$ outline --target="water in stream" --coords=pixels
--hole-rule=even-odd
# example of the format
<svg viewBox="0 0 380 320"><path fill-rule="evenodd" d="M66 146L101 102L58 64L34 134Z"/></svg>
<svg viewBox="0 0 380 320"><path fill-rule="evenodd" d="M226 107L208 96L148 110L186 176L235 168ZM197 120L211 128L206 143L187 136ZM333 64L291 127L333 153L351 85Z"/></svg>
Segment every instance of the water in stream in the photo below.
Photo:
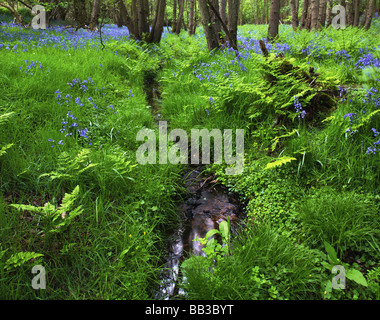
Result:
<svg viewBox="0 0 380 320"><path fill-rule="evenodd" d="M186 295L185 293L179 286L181 279L180 265L184 258L190 253L197 255L205 255L199 242L193 239L204 237L209 230L218 228L219 223L230 218L232 228L236 226L241 218L242 206L237 196L229 193L227 188L217 182L214 176L205 177L201 171L201 166L186 172L183 179L189 195L186 201L179 205L179 209L182 221L175 232L169 239L167 247L166 263L165 268L162 273L162 278L159 290L156 296L159 299L169 299Z"/></svg>

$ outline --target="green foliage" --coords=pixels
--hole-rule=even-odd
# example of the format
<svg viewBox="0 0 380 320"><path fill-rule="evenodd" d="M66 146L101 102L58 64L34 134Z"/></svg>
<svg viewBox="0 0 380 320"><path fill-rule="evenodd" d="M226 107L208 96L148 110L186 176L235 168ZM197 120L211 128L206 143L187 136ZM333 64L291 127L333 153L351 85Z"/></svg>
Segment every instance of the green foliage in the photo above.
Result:
<svg viewBox="0 0 380 320"><path fill-rule="evenodd" d="M43 256L43 254L41 254L33 252L19 252L16 254L14 254L4 262L4 269L8 271L14 269L23 265L30 260L35 259L36 259ZM1 260L1 255L0 258Z"/></svg>
<svg viewBox="0 0 380 320"><path fill-rule="evenodd" d="M297 159L293 157L284 156L273 162L268 163L264 169L266 170L275 168L283 165L284 164L288 163L292 161L297 160Z"/></svg>
<svg viewBox="0 0 380 320"><path fill-rule="evenodd" d="M378 230L372 227L380 224L379 218L377 213L379 208L373 200L355 192L338 192L330 188L323 188L311 193L300 205L300 217L306 232L312 236L309 241L316 245L320 245L325 241L329 242L332 246L337 247L340 255L348 249L360 248L368 243L374 243L375 239L379 237Z"/></svg>
<svg viewBox="0 0 380 320"><path fill-rule="evenodd" d="M41 229L42 233L61 233L65 231L75 219L77 217L83 213L83 209L81 205L76 207L74 205L78 198L79 194L79 185L69 194L65 194L59 207L57 207L52 204L48 202L42 207L37 207L29 205L15 204L9 205L19 210L28 211L33 212L38 214L42 222Z"/></svg>
<svg viewBox="0 0 380 320"><path fill-rule="evenodd" d="M366 287L368 286L367 281L361 272L358 270L349 266L349 264L343 262L337 258L337 254L335 250L329 243L325 241L324 244L325 250L327 254L325 257L325 260L327 257L328 262L322 260L322 265L329 271L331 272L335 266L339 265L345 269L344 273L345 277L352 281L353 281L362 286ZM330 299L332 296L333 287L332 286L332 280L328 279L325 283L324 299Z"/></svg>

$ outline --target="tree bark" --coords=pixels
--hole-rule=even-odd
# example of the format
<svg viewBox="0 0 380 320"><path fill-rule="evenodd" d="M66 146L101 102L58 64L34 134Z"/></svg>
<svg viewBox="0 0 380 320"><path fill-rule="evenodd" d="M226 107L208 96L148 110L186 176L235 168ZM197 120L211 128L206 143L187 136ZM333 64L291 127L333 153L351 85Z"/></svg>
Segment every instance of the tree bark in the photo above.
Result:
<svg viewBox="0 0 380 320"><path fill-rule="evenodd" d="M324 27L326 22L326 8L327 4L326 0L320 0L319 7L318 23L319 27Z"/></svg>
<svg viewBox="0 0 380 320"><path fill-rule="evenodd" d="M307 18L308 14L309 0L304 0L303 3L303 8L302 12L300 25L301 29L305 29L307 26Z"/></svg>
<svg viewBox="0 0 380 320"><path fill-rule="evenodd" d="M220 11L220 16L222 20L226 23L227 23L226 6L227 8L227 0L220 0L220 8L218 9L220 9L219 13Z"/></svg>
<svg viewBox="0 0 380 320"><path fill-rule="evenodd" d="M195 25L194 17L196 13L195 10L195 0L190 0L190 9L188 25L188 30L189 36L193 35L194 33L194 23Z"/></svg>
<svg viewBox="0 0 380 320"><path fill-rule="evenodd" d="M372 18L374 16L375 6L375 0L369 0L368 8L366 16L366 20L364 28L366 29L364 30L369 30L371 26Z"/></svg>
<svg viewBox="0 0 380 320"><path fill-rule="evenodd" d="M100 11L100 0L94 0L93 6L92 9L90 24L90 29L93 30L96 26L98 24L98 20Z"/></svg>
<svg viewBox="0 0 380 320"><path fill-rule="evenodd" d="M177 22L177 24L175 30L175 32L178 36L179 32L180 34L181 28L183 17L185 2L185 0L181 0L180 4L178 17Z"/></svg>
<svg viewBox="0 0 380 320"><path fill-rule="evenodd" d="M206 0L198 0L199 9L201 17L201 21L203 26L206 39L208 45L208 49L211 51L215 49L219 48L220 44L219 43L219 35L214 25L213 24L211 12L209 8L208 4Z"/></svg>
<svg viewBox="0 0 380 320"><path fill-rule="evenodd" d="M353 5L352 1L348 1L347 3L346 1L346 7L345 5L346 12L347 24L351 26L352 26L354 22L353 23L354 18Z"/></svg>
<svg viewBox="0 0 380 320"><path fill-rule="evenodd" d="M177 25L177 0L173 0L173 9L172 26L172 32L175 33Z"/></svg>
<svg viewBox="0 0 380 320"><path fill-rule="evenodd" d="M332 0L328 0L327 2L326 15L326 27L329 27L331 25L332 21L331 13L332 9Z"/></svg>
<svg viewBox="0 0 380 320"><path fill-rule="evenodd" d="M236 48L237 48L237 39L238 19L240 3L240 0L228 0L228 27L229 35L231 38L230 40L234 41L231 45Z"/></svg>
<svg viewBox="0 0 380 320"><path fill-rule="evenodd" d="M359 24L360 11L359 4L359 0L354 0L353 9L354 13L354 17L353 26L358 26Z"/></svg>
<svg viewBox="0 0 380 320"><path fill-rule="evenodd" d="M298 28L298 12L297 7L296 0L290 0L291 15L292 19L292 27L294 31Z"/></svg>
<svg viewBox="0 0 380 320"><path fill-rule="evenodd" d="M150 37L149 42L154 43L159 43L161 39L164 27L165 16L166 6L166 0L158 0L157 3L156 12L153 24L152 25Z"/></svg>
<svg viewBox="0 0 380 320"><path fill-rule="evenodd" d="M280 0L271 0L270 15L269 25L268 32L268 37L267 37L269 41L273 41L278 35L279 26L280 14Z"/></svg>
<svg viewBox="0 0 380 320"><path fill-rule="evenodd" d="M311 0L311 22L310 29L318 29L318 23L319 5L319 0Z"/></svg>

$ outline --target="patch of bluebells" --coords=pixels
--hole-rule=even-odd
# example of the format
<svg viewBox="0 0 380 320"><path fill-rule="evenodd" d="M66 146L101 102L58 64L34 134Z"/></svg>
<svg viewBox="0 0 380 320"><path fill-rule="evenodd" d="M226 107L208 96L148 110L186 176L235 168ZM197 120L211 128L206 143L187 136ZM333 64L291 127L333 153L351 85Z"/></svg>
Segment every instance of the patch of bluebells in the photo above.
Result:
<svg viewBox="0 0 380 320"><path fill-rule="evenodd" d="M95 98L88 93L89 90L87 86L95 85L95 82L90 78L82 81L78 78L74 78L71 82L67 83L72 91L73 88L81 92L81 96L76 97L70 94L64 94L59 88L55 93L59 105L63 105L65 101L68 108L71 106L71 102L73 102L73 106L77 106L87 109L83 109L86 115L91 115L86 107L90 104L94 109L98 109L98 107L95 103ZM74 116L72 112L68 110L66 117L62 119L60 133L65 135L58 143L60 146L65 144L65 139L69 137L84 139L89 145L93 145L90 139L90 133L88 129L81 126L78 118ZM106 108L108 108L115 112L113 104L105 104L105 106L102 110L102 116ZM99 88L95 86L95 91L101 90L104 96L106 95L104 87ZM131 88L128 93L128 99L132 99L134 95ZM56 142L52 139L49 139L49 142Z"/></svg>
<svg viewBox="0 0 380 320"><path fill-rule="evenodd" d="M61 124L62 124L62 128L61 128L59 133L64 134L64 138L58 141L59 146L60 145L64 145L65 144L64 139L68 137L77 137L86 139L89 145L93 145L92 144L88 136L88 129L86 128L80 128L77 117L75 117L71 111L68 111L67 115L66 113L66 118L63 118ZM50 138L47 140L54 143L56 141ZM54 145L51 146L54 147Z"/></svg>
<svg viewBox="0 0 380 320"><path fill-rule="evenodd" d="M306 115L306 111L304 110L303 109L300 102L299 101L297 96L294 96L294 105L296 112L298 116L298 118L300 118L304 119L304 118Z"/></svg>
<svg viewBox="0 0 380 320"><path fill-rule="evenodd" d="M354 113L352 112L345 115L344 114L344 119L349 118L349 120L350 124L348 129L345 132L350 134L352 138L352 136L356 131L357 130L353 131L352 129L352 125L353 127L354 122L358 122L359 120L357 113Z"/></svg>
<svg viewBox="0 0 380 320"><path fill-rule="evenodd" d="M380 95L378 90L372 87L369 90L365 89L366 93L363 100L364 103L368 103L372 105L377 109L378 108L380 108Z"/></svg>
<svg viewBox="0 0 380 320"><path fill-rule="evenodd" d="M340 51L336 51L334 57L335 60L342 61L350 60L353 57L345 50L338 50Z"/></svg>
<svg viewBox="0 0 380 320"><path fill-rule="evenodd" d="M373 147L368 147L367 151L366 152L367 155L372 154L376 154L377 151L380 151L380 138L379 140L373 143ZM379 133L375 128L372 128L373 136L376 137L380 134Z"/></svg>
<svg viewBox="0 0 380 320"><path fill-rule="evenodd" d="M308 56L320 59L321 57L322 59L321 51L326 47L322 46L321 46L313 41L310 41L309 45L304 48L301 49L301 53Z"/></svg>
<svg viewBox="0 0 380 320"><path fill-rule="evenodd" d="M341 100L340 101L342 102L346 100L345 95L347 94L347 90L339 85L337 87L339 91Z"/></svg>
<svg viewBox="0 0 380 320"><path fill-rule="evenodd" d="M358 69L363 69L367 67L371 66L379 68L380 66L380 59L375 58L372 53L368 53L359 58L358 62L355 64L355 68Z"/></svg>
<svg viewBox="0 0 380 320"><path fill-rule="evenodd" d="M26 74L30 75L34 75L38 69L43 70L43 66L42 66L41 62L37 61L32 61L24 60L24 61L26 64L26 68L27 69L23 70L22 66L18 66L20 67L18 68ZM28 63L29 61L29 65Z"/></svg>

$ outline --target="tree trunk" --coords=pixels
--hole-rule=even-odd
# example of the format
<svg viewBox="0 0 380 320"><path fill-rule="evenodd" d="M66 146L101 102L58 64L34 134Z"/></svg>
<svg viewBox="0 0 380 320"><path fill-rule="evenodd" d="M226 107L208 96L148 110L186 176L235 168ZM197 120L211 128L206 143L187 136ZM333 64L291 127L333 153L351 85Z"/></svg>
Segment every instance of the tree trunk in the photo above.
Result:
<svg viewBox="0 0 380 320"><path fill-rule="evenodd" d="M371 26L372 18L374 16L375 6L375 0L369 0L368 8L366 16L366 20L364 28L366 29L364 30L369 30Z"/></svg>
<svg viewBox="0 0 380 320"><path fill-rule="evenodd" d="M296 0L290 0L291 15L292 19L292 27L294 31L298 28L298 12L297 7Z"/></svg>
<svg viewBox="0 0 380 320"><path fill-rule="evenodd" d="M188 30L189 36L193 35L194 33L194 23L195 25L194 17L196 13L195 10L195 0L190 0L190 9L188 25Z"/></svg>
<svg viewBox="0 0 380 320"><path fill-rule="evenodd" d="M124 26L122 25L127 26L128 29L130 34L134 35L136 33L135 28L135 26L128 12L123 0L118 0L119 13L118 24L119 27Z"/></svg>
<svg viewBox="0 0 380 320"><path fill-rule="evenodd" d="M304 0L303 3L303 8L302 12L300 25L301 29L305 29L307 26L307 18L308 14L309 0Z"/></svg>
<svg viewBox="0 0 380 320"><path fill-rule="evenodd" d="M269 25L268 32L268 39L269 41L273 41L278 35L279 26L280 14L280 0L271 0L270 15Z"/></svg>
<svg viewBox="0 0 380 320"><path fill-rule="evenodd" d="M152 25L151 32L149 40L149 42L154 43L159 43L161 39L164 27L165 16L166 8L166 0L158 0L157 3L156 12L154 20Z"/></svg>
<svg viewBox="0 0 380 320"><path fill-rule="evenodd" d="M93 30L96 26L98 24L98 20L100 11L100 0L94 0L93 6L92 9L90 24L90 29Z"/></svg>
<svg viewBox="0 0 380 320"><path fill-rule="evenodd" d="M369 6L369 2L368 2L365 10L361 21L360 26L363 27L365 26L368 14L369 8L370 8Z"/></svg>
<svg viewBox="0 0 380 320"><path fill-rule="evenodd" d="M319 5L319 0L311 0L311 22L310 29L318 29L318 23Z"/></svg>
<svg viewBox="0 0 380 320"><path fill-rule="evenodd" d="M219 48L220 44L219 43L219 35L213 23L212 15L207 2L206 0L198 0L199 9L201 17L201 21L203 26L206 39L208 46L209 51Z"/></svg>
<svg viewBox="0 0 380 320"><path fill-rule="evenodd" d="M358 26L359 24L360 11L359 4L359 0L354 0L353 9L354 13L354 17L353 26Z"/></svg>
<svg viewBox="0 0 380 320"><path fill-rule="evenodd" d="M320 0L319 7L318 23L319 27L324 27L326 22L326 7L327 3L326 0Z"/></svg>
<svg viewBox="0 0 380 320"><path fill-rule="evenodd" d="M226 6L227 8L227 0L220 0L220 16L222 20L226 23L227 23Z"/></svg>
<svg viewBox="0 0 380 320"><path fill-rule="evenodd" d="M172 32L175 33L177 25L177 0L173 0L173 9L172 26Z"/></svg>
<svg viewBox="0 0 380 320"><path fill-rule="evenodd" d="M179 32L180 34L182 22L184 10L185 2L185 0L181 0L179 9L179 13L176 27L175 28L175 32L178 36Z"/></svg>
<svg viewBox="0 0 380 320"><path fill-rule="evenodd" d="M327 2L326 15L326 27L329 27L331 25L332 21L331 13L332 9L332 0L328 0Z"/></svg>
<svg viewBox="0 0 380 320"><path fill-rule="evenodd" d="M345 6L346 12L347 24L351 26L352 26L354 22L353 23L354 18L353 5L351 1L348 1Z"/></svg>
<svg viewBox="0 0 380 320"><path fill-rule="evenodd" d="M228 0L228 25L229 37L230 35L232 42L233 40L232 47L237 47L237 37L238 21L238 17L240 4L240 0Z"/></svg>

